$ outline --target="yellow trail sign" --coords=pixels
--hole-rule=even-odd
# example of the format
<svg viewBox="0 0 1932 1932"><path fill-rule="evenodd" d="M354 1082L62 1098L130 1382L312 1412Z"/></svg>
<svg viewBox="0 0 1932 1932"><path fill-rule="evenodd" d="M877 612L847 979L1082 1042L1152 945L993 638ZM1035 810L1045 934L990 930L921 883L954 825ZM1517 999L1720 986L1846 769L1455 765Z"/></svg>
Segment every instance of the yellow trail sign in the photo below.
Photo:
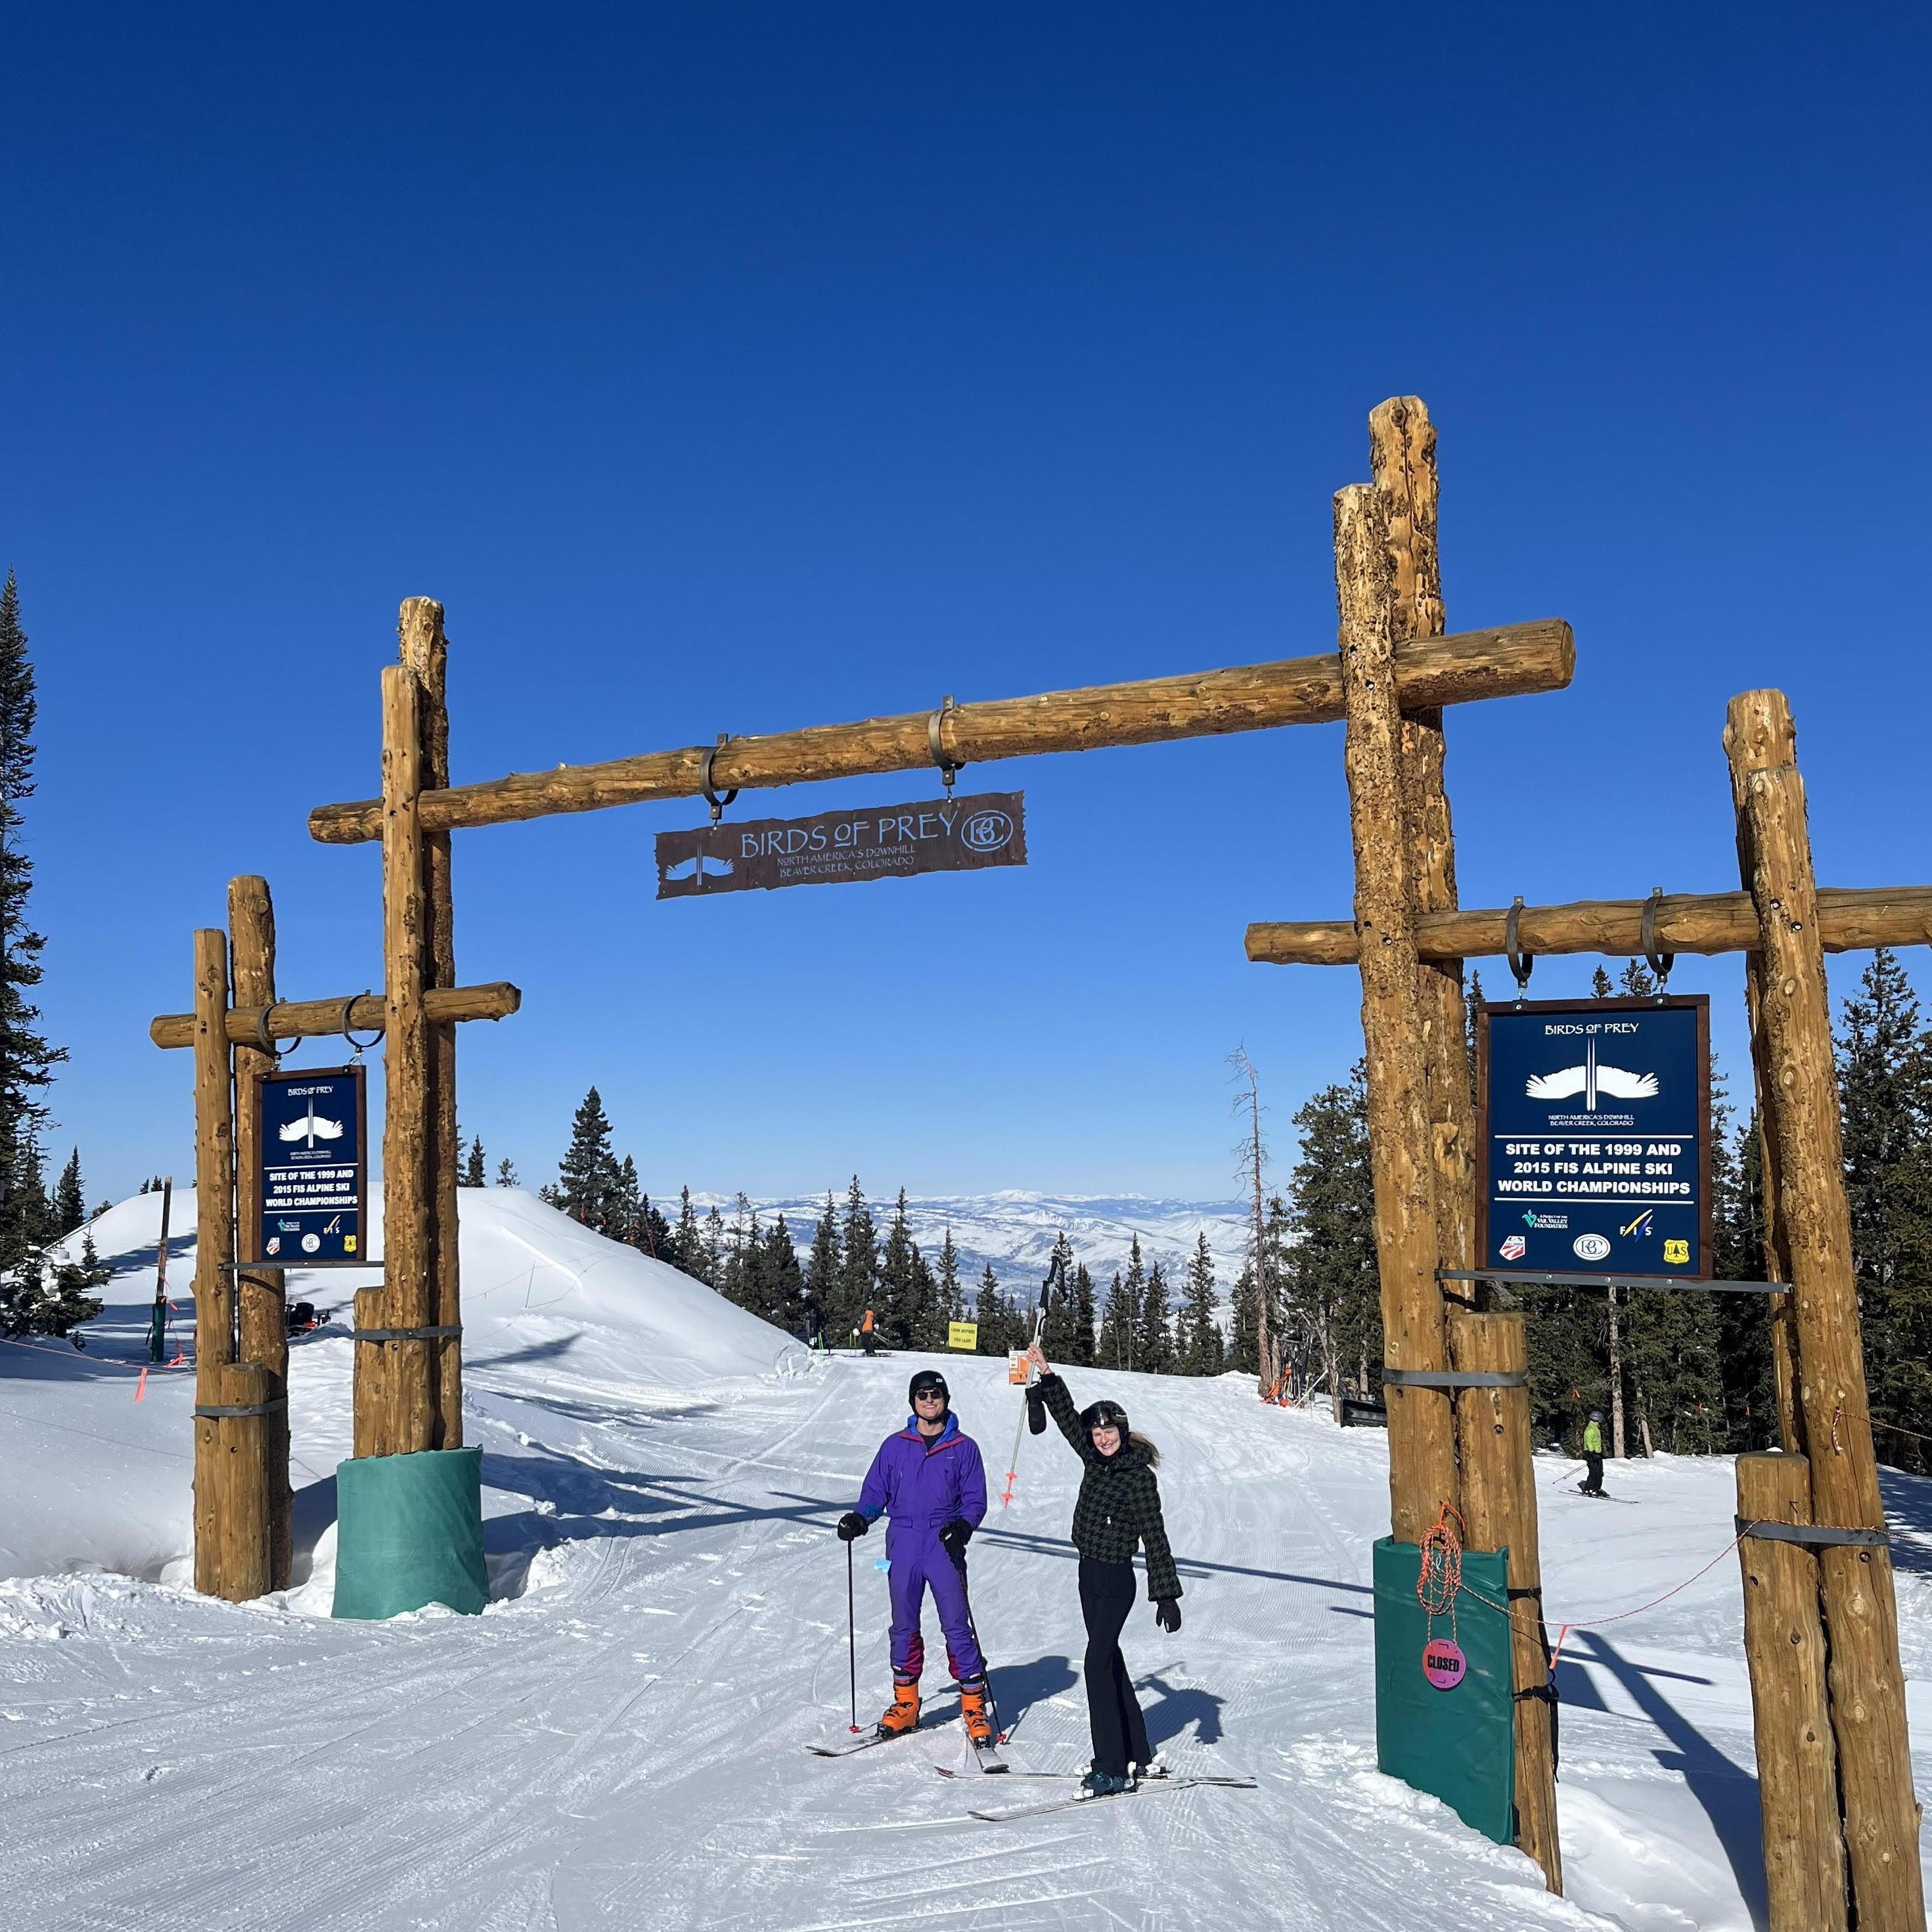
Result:
<svg viewBox="0 0 1932 1932"><path fill-rule="evenodd" d="M968 1352L976 1351L979 1330L976 1322L950 1322L947 1346L950 1348Z"/></svg>

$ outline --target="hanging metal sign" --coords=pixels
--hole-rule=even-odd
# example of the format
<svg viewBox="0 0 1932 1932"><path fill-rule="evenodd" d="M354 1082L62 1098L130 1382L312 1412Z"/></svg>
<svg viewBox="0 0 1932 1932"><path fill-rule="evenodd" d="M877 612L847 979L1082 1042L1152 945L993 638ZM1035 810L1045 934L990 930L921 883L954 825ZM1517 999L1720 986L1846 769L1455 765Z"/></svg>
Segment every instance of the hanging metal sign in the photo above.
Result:
<svg viewBox="0 0 1932 1932"><path fill-rule="evenodd" d="M1023 793L971 795L943 803L929 799L909 804L849 808L799 819L744 821L659 833L656 842L658 898L911 876L926 872L970 870L1027 863Z"/></svg>
<svg viewBox="0 0 1932 1932"><path fill-rule="evenodd" d="M363 1067L268 1071L258 1077L253 1087L260 1158L260 1214L254 1260L291 1267L366 1266L366 1096Z"/></svg>
<svg viewBox="0 0 1932 1932"><path fill-rule="evenodd" d="M1478 1039L1481 1267L1502 1272L1517 1266L1528 1274L1610 1274L1707 1280L1712 1273L1711 1125L1708 997L1701 996L1487 1004L1480 1010Z"/></svg>

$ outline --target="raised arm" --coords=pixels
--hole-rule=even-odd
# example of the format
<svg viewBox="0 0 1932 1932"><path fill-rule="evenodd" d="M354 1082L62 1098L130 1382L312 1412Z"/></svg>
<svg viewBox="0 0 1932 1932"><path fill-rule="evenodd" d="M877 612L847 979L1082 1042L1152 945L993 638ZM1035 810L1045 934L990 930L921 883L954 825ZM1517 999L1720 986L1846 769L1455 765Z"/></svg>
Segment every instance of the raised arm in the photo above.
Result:
<svg viewBox="0 0 1932 1932"><path fill-rule="evenodd" d="M1048 1412L1074 1451L1084 1462L1094 1460L1097 1456L1086 1432L1081 1427L1071 1395L1062 1378L1048 1368L1035 1385Z"/></svg>

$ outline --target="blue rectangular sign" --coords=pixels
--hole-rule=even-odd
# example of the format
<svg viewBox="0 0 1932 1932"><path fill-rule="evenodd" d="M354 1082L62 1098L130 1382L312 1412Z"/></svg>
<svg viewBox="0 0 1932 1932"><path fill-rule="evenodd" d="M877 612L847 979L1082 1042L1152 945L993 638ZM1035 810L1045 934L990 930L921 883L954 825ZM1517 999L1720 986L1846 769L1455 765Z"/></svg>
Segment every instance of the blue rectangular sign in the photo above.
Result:
<svg viewBox="0 0 1932 1932"><path fill-rule="evenodd" d="M256 1084L260 1155L260 1211L255 1260L289 1267L365 1264L364 1225L366 1122L363 1068L352 1067L274 1072L261 1076Z"/></svg>
<svg viewBox="0 0 1932 1932"><path fill-rule="evenodd" d="M1492 1004L1480 1010L1478 1030L1483 1267L1488 1270L1708 1279L1710 1271L1708 998L1696 997Z"/></svg>

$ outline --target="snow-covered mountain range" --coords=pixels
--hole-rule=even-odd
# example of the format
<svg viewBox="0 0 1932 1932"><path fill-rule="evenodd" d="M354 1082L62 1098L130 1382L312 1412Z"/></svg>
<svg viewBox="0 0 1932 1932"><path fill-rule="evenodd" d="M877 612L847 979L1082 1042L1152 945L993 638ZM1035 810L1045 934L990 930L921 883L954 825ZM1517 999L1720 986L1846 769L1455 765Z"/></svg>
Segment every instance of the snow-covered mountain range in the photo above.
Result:
<svg viewBox="0 0 1932 1932"><path fill-rule="evenodd" d="M935 1262L949 1227L958 1256L962 1279L974 1283L989 1263L1004 1289L1024 1295L1044 1276L1054 1243L1064 1230L1078 1262L1084 1264L1103 1290L1114 1270L1124 1266L1136 1234L1148 1264L1159 1259L1174 1279L1193 1253L1199 1233L1205 1231L1224 1299L1232 1289L1246 1243L1247 1210L1239 1200L1185 1201L1137 1196L1061 1196L1009 1190L987 1195L907 1196L908 1223L923 1254ZM824 1196L754 1200L752 1204L763 1224L782 1212L802 1257L808 1251L814 1226L825 1210ZM693 1195L700 1211L714 1204L729 1222L736 1205L732 1197ZM882 1234L895 1209L892 1199L870 1202ZM836 1188L833 1202L842 1215L845 1193Z"/></svg>

